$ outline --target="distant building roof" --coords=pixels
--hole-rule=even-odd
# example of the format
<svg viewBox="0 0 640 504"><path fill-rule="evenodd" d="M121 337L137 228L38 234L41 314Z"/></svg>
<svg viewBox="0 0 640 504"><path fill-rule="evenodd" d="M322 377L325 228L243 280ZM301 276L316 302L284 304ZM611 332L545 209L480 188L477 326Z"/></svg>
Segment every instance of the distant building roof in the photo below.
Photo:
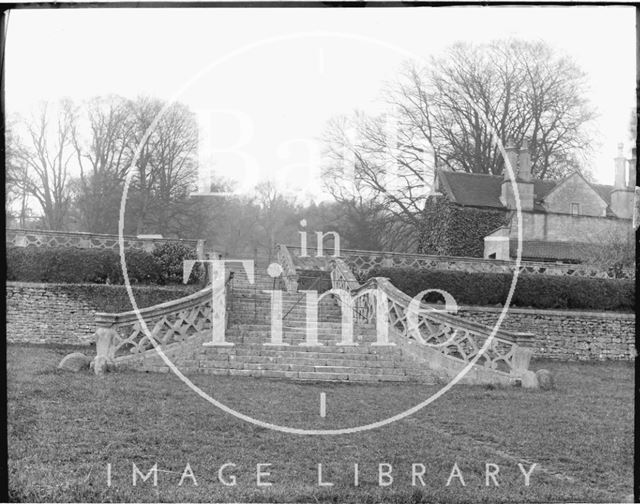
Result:
<svg viewBox="0 0 640 504"><path fill-rule="evenodd" d="M598 245L582 243L532 240L523 240L522 245L522 259L546 261L581 262L589 252L589 248L595 248L599 247ZM517 249L518 241L512 239L509 244L510 256L514 259L517 255Z"/></svg>
<svg viewBox="0 0 640 504"><path fill-rule="evenodd" d="M451 201L461 205L505 209L505 207L500 200L503 177L500 176L438 170L437 175L439 179L441 191L447 195ZM545 211L539 203L561 181L537 180L533 179L535 210ZM603 199L608 205L612 204L610 194L613 188L611 185L590 184Z"/></svg>

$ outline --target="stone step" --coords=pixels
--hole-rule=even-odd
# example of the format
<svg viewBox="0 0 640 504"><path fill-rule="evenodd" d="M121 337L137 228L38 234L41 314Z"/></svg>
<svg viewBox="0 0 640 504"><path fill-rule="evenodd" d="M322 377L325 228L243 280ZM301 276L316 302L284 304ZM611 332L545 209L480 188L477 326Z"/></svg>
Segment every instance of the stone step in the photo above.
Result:
<svg viewBox="0 0 640 504"><path fill-rule="evenodd" d="M248 316L259 315L265 317L271 317L271 309L264 307L248 305L239 308L234 305L228 306L230 314L240 318L244 316ZM283 310L282 315L283 320L295 319L298 320L302 319L305 320L307 315L306 309L297 307L293 310L289 311L285 309ZM332 308L327 310L325 307L321 307L318 311L318 316L330 317L333 321L340 322L342 317L341 311Z"/></svg>
<svg viewBox="0 0 640 504"><path fill-rule="evenodd" d="M248 331L255 330L270 330L270 322L265 323L241 323L230 326L227 331L239 331L244 330ZM290 330L294 331L305 330L306 326L307 326L306 321L289 321L285 319L283 323L283 330ZM325 328L333 330L340 330L342 325L341 321L336 321L331 319L327 320L320 320L319 318L318 328ZM375 334L375 324L354 324L353 329L354 333L368 333Z"/></svg>
<svg viewBox="0 0 640 504"><path fill-rule="evenodd" d="M262 330L269 331L271 326L271 316L261 315L246 314L239 316L231 314L228 319L229 323L228 330L235 330L236 327L251 325L260 327L256 327L255 330ZM318 324L311 325L310 327L324 328L333 330L339 333L340 329L340 322L333 317L329 316L318 316ZM305 331L307 326L305 318L290 318L288 317L283 320L283 327L286 327L293 331ZM353 333L362 332L354 326ZM325 325L333 323L337 324L335 326Z"/></svg>
<svg viewBox="0 0 640 504"><path fill-rule="evenodd" d="M267 297L271 295L262 291L278 290L282 292L283 297L299 297L293 293L289 293L281 289L278 283L274 286L273 282L258 282L253 284L246 284L240 285L234 284L230 286L230 291L234 294L252 295L265 296Z"/></svg>
<svg viewBox="0 0 640 504"><path fill-rule="evenodd" d="M267 346L260 344L243 343L238 345L223 347L201 347L201 352L205 352L208 358L210 354L233 354L240 355L236 352L247 352L247 354L264 355L269 355L269 352L283 352L287 353L291 352L298 353L314 354L314 357L324 357L327 355L367 355L375 356L382 355L392 355L401 356L403 351L396 347L349 346L319 345L321 346L301 346L297 345Z"/></svg>
<svg viewBox="0 0 640 504"><path fill-rule="evenodd" d="M272 308L270 301L258 302L251 299L232 299L226 303L235 311L259 309L264 312L270 313ZM306 303L292 304L283 303L282 305L283 315L286 315L288 311L294 311L302 313L306 313ZM320 303L318 307L319 312L327 310L337 314L342 313L342 308L332 303Z"/></svg>
<svg viewBox="0 0 640 504"><path fill-rule="evenodd" d="M309 330L316 330L319 334L334 335L338 341L341 337L341 332L342 328L340 324L328 325L332 323L322 323L311 325L307 325L303 323L299 326L283 325L282 330L283 334L288 334L294 336L305 336ZM233 325L228 328L226 334L231 335L258 336L266 334L270 334L271 328L269 323L261 324L243 324ZM369 329L363 329L355 327L352 331L354 335L370 335L375 337L376 332ZM245 327L250 325L252 327Z"/></svg>
<svg viewBox="0 0 640 504"><path fill-rule="evenodd" d="M339 352L328 352L318 351L314 352L302 351L302 347L293 347L289 350L275 349L277 347L265 347L253 348L237 347L236 352L227 354L211 354L207 353L207 359L211 358L215 360L228 360L244 356L251 359L259 361L263 359L268 362L271 359L299 359L303 361L307 360L328 365L347 361L350 363L344 365L353 365L353 362L384 362L391 361L399 365L401 356L395 353L387 354L361 352L363 353L349 352L345 353Z"/></svg>
<svg viewBox="0 0 640 504"><path fill-rule="evenodd" d="M234 293L231 298L230 302L240 307L247 304L258 305L267 308L271 308L271 296L266 294L263 297L261 296L238 293ZM306 299L293 299L282 297L282 307L291 308L295 306L306 307ZM342 309L333 299L324 298L319 302L319 306L324 307L333 307L337 309Z"/></svg>
<svg viewBox="0 0 640 504"><path fill-rule="evenodd" d="M252 300L232 300L226 304L234 313L251 312L255 310L265 314L270 314L272 310L271 302L263 303L259 303ZM288 316L294 313L301 314L306 314L306 304L292 305L288 305L284 304L282 307L282 316ZM335 316L340 316L342 309L334 305L322 304L318 306L318 312L321 313L326 312L331 313Z"/></svg>
<svg viewBox="0 0 640 504"><path fill-rule="evenodd" d="M310 359L296 358L270 357L250 355L241 356L230 354L215 356L208 356L217 358L198 359L195 355L191 358L181 360L177 363L179 368L198 368L237 369L279 371L292 371L314 373L336 373L382 375L390 376L394 375L420 377L431 377L435 376L434 372L423 367L403 366L404 362L397 360L392 361L352 360L333 359L325 360L317 358ZM161 360L157 355L147 359L147 367L159 366L163 364Z"/></svg>
<svg viewBox="0 0 640 504"><path fill-rule="evenodd" d="M237 341L261 343L272 342L271 333L269 329L257 330L238 332L227 332L226 341ZM324 342L329 342L333 341L336 344L344 342L339 330L325 329L318 329L316 335L318 339ZM282 339L300 342L309 340L307 331L301 330L298 331L286 330L281 334ZM354 332L352 336L352 342L361 341L365 341L373 344L376 340L375 335L362 334Z"/></svg>
<svg viewBox="0 0 640 504"><path fill-rule="evenodd" d="M268 334L266 334L259 337L255 336L251 337L227 337L226 341L234 343L239 346L255 345L268 347L272 345L265 346L264 344L271 343L271 339ZM324 346L337 346L342 343L342 340L334 335L318 335L318 341ZM292 347L302 347L301 345L306 343L307 339L303 336L295 337L283 335L283 342ZM375 341L375 337L371 341L364 338L354 337L353 340L354 345L362 347L369 346Z"/></svg>
<svg viewBox="0 0 640 504"><path fill-rule="evenodd" d="M232 312L229 316L230 328L242 325L261 325L268 329L271 323L271 314L264 314L250 312L239 314ZM280 320L288 327L304 329L307 323L306 317L299 315L291 315ZM318 315L318 322L320 326L329 323L336 323L335 330L339 332L341 317L322 313Z"/></svg>
<svg viewBox="0 0 640 504"><path fill-rule="evenodd" d="M301 365L309 367L323 366L336 367L373 368L403 368L404 361L397 359L368 359L330 358L313 358L295 357L288 355L267 355L250 354L246 355L229 355L229 360L214 359L210 362L244 362L258 364L262 363L267 364L292 364Z"/></svg>
<svg viewBox="0 0 640 504"><path fill-rule="evenodd" d="M273 342L268 332L258 335L253 335L227 336L226 341L235 343L239 345L261 345L269 343L271 347ZM317 339L324 346L346 346L341 338L333 334L318 334ZM308 343L308 338L304 335L293 335L284 333L282 337L283 342L289 344L289 346L295 346ZM356 335L348 345L353 344L357 346L369 346L376 342L374 338L370 338L360 337Z"/></svg>
<svg viewBox="0 0 640 504"><path fill-rule="evenodd" d="M227 331L248 330L270 330L270 322L264 323L249 323L239 323L229 327ZM286 319L283 322L283 330L289 329L294 330L303 330L307 327L306 320L300 320L290 321ZM332 320L334 319L322 320L319 318L316 326L320 328L325 328L335 330L339 330L342 324L340 320ZM353 329L354 332L368 332L375 333L375 324L354 324Z"/></svg>
<svg viewBox="0 0 640 504"><path fill-rule="evenodd" d="M418 377L408 376L335 373L302 372L292 371L260 370L232 369L204 368L186 368L181 371L188 373L196 373L254 378L266 378L287 379L299 381L342 382L370 383L385 382L412 382L432 385L436 383L434 376L424 376ZM163 371L161 368L156 371Z"/></svg>
<svg viewBox="0 0 640 504"><path fill-rule="evenodd" d="M231 305L229 310L230 314L237 318L241 318L245 316L254 316L258 315L270 318L272 313L270 308L246 306L239 309L235 306ZM297 308L290 311L284 309L281 316L283 320L306 320L307 316L307 311L303 308ZM341 322L342 318L342 313L338 310L321 307L317 313L319 317L328 317L330 321Z"/></svg>
<svg viewBox="0 0 640 504"><path fill-rule="evenodd" d="M406 376L405 370L401 368L387 367L338 366L315 365L310 363L288 362L272 362L262 363L248 362L241 360L236 360L227 362L219 361L208 361L200 363L200 367L238 369L261 370L284 371L293 371L313 373L337 373L358 374L381 375L391 375ZM191 367L197 364L197 361L184 361L185 367Z"/></svg>
<svg viewBox="0 0 640 504"><path fill-rule="evenodd" d="M262 292L258 289L250 289L252 290L241 291L233 290L230 294L233 299L240 300L248 300L260 302L265 304L269 304L271 299L271 293ZM305 297L287 295L282 293L281 297L284 304L288 303L293 304L297 303L303 305L306 303ZM329 304L336 305L340 302L330 297L324 297L318 301L322 304Z"/></svg>

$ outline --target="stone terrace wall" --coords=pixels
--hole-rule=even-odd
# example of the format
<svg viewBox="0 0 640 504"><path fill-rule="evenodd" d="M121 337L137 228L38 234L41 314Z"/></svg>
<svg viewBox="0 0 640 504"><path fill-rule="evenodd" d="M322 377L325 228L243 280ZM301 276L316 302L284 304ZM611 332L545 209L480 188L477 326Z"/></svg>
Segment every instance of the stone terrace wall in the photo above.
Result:
<svg viewBox="0 0 640 504"><path fill-rule="evenodd" d="M22 247L32 246L43 247L62 247L95 248L119 250L119 235L78 232L72 232L41 230L6 229L6 245ZM149 252L166 243L181 243L195 250L201 257L204 252L205 240L190 240L176 239L123 236L124 249L137 249Z"/></svg>
<svg viewBox="0 0 640 504"><path fill-rule="evenodd" d="M393 267L440 270L474 272L485 273L502 273L513 274L516 265L515 261L462 257L436 256L417 254L340 249L340 257L351 269L356 274L366 274L375 268L380 267L389 268ZM568 276L602 278L610 278L614 276L612 271L607 271L595 266L583 264L566 264L547 262L521 261L519 270L519 274L539 274L559 276ZM307 247L307 256L301 256L302 249L298 246L285 245L297 269L318 269L329 271L330 263L334 251L333 247L324 247L322 257L317 257L317 249ZM635 279L635 269L628 268L621 271L621 278Z"/></svg>
<svg viewBox="0 0 640 504"><path fill-rule="evenodd" d="M536 335L535 346L535 357L566 360L632 360L636 357L635 340L635 313L593 312L558 310L544 310L513 308L508 311L501 328L505 330L531 332ZM501 308L461 306L457 315L490 326L496 323L501 312Z"/></svg>
<svg viewBox="0 0 640 504"><path fill-rule="evenodd" d="M117 296L122 299L126 294L125 286L116 285L70 284L51 284L8 282L6 286L7 319L6 342L50 343L84 345L90 344L86 338L96 331L95 311L105 311L104 301L105 296ZM136 300L140 307L179 298L193 292L198 287L190 286L173 286L167 287L149 286L133 287ZM123 306L122 312L132 308Z"/></svg>
<svg viewBox="0 0 640 504"><path fill-rule="evenodd" d="M6 288L7 316L6 338L8 342L87 344L86 337L92 335L96 328L94 317L95 311L123 311L127 309L114 310L97 300L104 299L105 291L121 296L126 296L124 286L113 286L82 284L45 284L8 282ZM630 360L636 357L635 338L635 314L608 312L592 312L528 309L514 308L509 310L502 327L507 330L535 333L535 357L569 360ZM136 299L141 307L182 297L197 290L195 286L155 287L133 287ZM500 308L462 306L457 315L487 325L494 325L500 314ZM92 291L100 292L100 296L92 296ZM148 302L143 305L143 297Z"/></svg>

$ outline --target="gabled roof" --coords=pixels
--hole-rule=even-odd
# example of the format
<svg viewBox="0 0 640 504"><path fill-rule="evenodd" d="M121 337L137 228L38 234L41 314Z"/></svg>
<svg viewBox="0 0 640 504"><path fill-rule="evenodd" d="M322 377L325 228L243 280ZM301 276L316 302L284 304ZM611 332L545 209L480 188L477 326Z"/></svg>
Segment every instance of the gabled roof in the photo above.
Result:
<svg viewBox="0 0 640 504"><path fill-rule="evenodd" d="M436 175L439 179L441 189L451 201L464 206L486 207L500 209L506 209L500 200L503 176L437 170ZM564 181L533 180L534 190L534 206L536 210L545 211L539 203L557 186ZM610 194L613 189L611 185L594 184L588 183L609 206L611 202Z"/></svg>
<svg viewBox="0 0 640 504"><path fill-rule="evenodd" d="M609 190L607 193L608 197L604 197L603 192L599 191L588 181L585 178L582 174L576 171L572 173L563 179L557 182L553 188L545 195L543 199L547 197L552 193L561 188L568 180L576 177L582 180L588 187L592 189L601 200L608 206L610 203L610 192L613 188L609 186Z"/></svg>

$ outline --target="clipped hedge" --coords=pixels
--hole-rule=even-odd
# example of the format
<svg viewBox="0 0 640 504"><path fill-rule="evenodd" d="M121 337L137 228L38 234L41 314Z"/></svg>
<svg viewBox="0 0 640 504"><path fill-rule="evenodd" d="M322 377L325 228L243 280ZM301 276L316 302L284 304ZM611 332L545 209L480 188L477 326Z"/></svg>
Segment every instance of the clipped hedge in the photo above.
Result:
<svg viewBox="0 0 640 504"><path fill-rule="evenodd" d="M107 249L7 247L7 281L14 281L48 283L73 283L124 284L124 279L119 252ZM178 282L174 271L168 273L162 270L168 261L160 259L152 254L138 250L127 250L125 256L129 280L133 284L152 284L179 283L182 279L181 272ZM192 275L190 283L197 281L197 275Z"/></svg>
<svg viewBox="0 0 640 504"><path fill-rule="evenodd" d="M630 280L541 275L525 275L519 275L511 306L547 309L573 309L635 311L635 282ZM414 296L426 289L441 289L451 294L459 305L479 305L484 306L505 305L513 278L511 274L429 270L418 270L407 268L377 268L370 271L367 277L387 277L398 288L410 296ZM435 293L431 293L423 299L428 302L441 302L443 297Z"/></svg>
<svg viewBox="0 0 640 504"><path fill-rule="evenodd" d="M181 283L183 278L183 262L186 260L193 260L197 259L197 255L194 249L182 243L174 242L167 242L155 248L152 253L153 257L160 268L160 273L163 283ZM191 274L190 280L193 282L201 276L203 269L201 264L195 264Z"/></svg>
<svg viewBox="0 0 640 504"><path fill-rule="evenodd" d="M97 312L116 313L134 310L125 287L120 285L83 285L56 285L55 292L73 299L77 299L85 303L90 303ZM167 287L149 286L133 286L132 291L137 305L140 309L175 300L193 293L197 291L197 286L176 285Z"/></svg>

